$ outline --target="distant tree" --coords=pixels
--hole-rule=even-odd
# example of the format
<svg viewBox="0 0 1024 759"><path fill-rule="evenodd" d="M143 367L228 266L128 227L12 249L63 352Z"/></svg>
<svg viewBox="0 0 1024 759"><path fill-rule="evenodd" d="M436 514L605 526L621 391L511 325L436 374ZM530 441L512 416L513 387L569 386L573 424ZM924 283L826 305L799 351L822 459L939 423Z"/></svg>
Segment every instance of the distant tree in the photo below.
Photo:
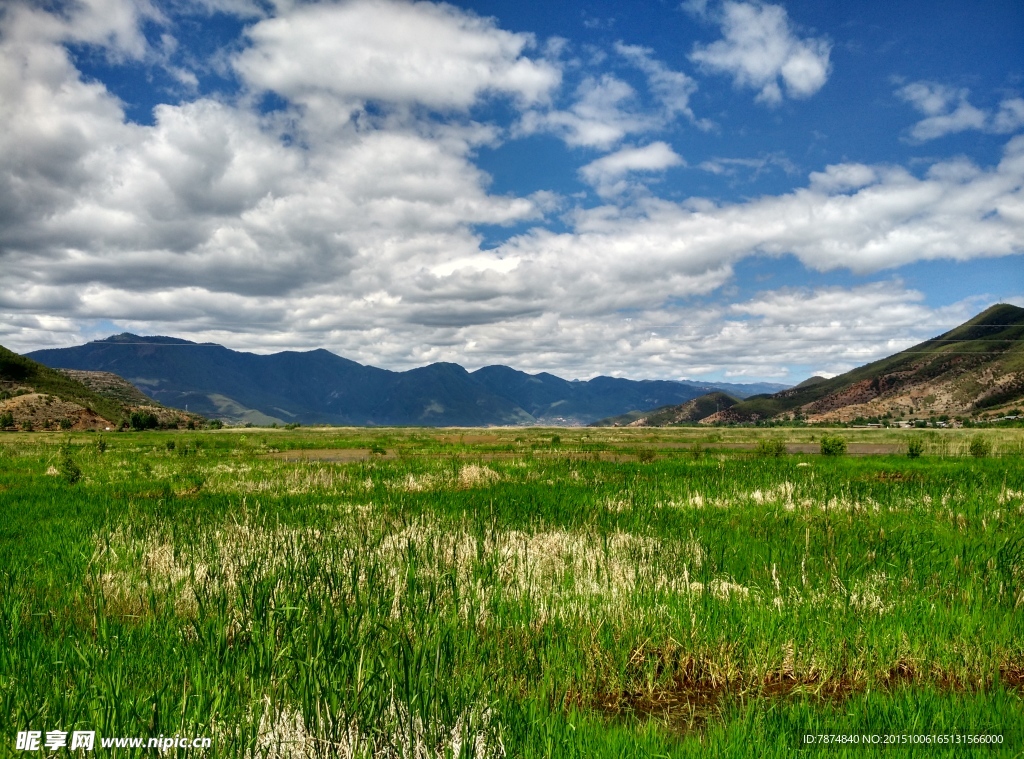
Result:
<svg viewBox="0 0 1024 759"><path fill-rule="evenodd" d="M151 412L137 411L133 411L129 418L129 422L131 429L138 431L158 428L159 421L156 415Z"/></svg>

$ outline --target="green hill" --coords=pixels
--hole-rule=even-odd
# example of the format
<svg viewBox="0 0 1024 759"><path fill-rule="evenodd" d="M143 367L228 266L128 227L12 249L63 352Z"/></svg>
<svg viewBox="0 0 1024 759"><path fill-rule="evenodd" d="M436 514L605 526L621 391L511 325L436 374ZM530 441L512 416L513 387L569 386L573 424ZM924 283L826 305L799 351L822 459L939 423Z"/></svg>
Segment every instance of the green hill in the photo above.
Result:
<svg viewBox="0 0 1024 759"><path fill-rule="evenodd" d="M112 423L124 416L124 406L116 401L101 395L80 382L52 369L0 346L0 401L7 401L20 395L34 393L52 397L75 404Z"/></svg>
<svg viewBox="0 0 1024 759"><path fill-rule="evenodd" d="M190 422L194 425L206 422L201 416L161 406L121 377L105 372L70 372L52 369L0 346L0 420L0 428L42 430L51 429L116 429L126 420L135 418L134 425L173 427Z"/></svg>

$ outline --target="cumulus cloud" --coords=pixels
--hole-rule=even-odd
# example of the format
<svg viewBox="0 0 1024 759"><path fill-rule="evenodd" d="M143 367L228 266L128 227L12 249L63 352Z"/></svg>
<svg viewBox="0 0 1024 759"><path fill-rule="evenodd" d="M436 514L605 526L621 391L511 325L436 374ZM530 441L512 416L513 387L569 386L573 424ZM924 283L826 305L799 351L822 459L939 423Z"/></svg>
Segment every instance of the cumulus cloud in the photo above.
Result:
<svg viewBox="0 0 1024 759"><path fill-rule="evenodd" d="M696 82L684 73L673 70L655 58L650 48L628 45L620 41L614 45L614 50L625 60L644 74L648 91L656 105L653 109L642 102L638 92L624 80L612 74L585 77L576 88L572 103L566 108L553 107L530 110L523 115L518 126L519 134L554 133L571 146L610 150L627 137L662 130L682 116L703 131L713 128L713 122L696 116L688 102L697 88Z"/></svg>
<svg viewBox="0 0 1024 759"><path fill-rule="evenodd" d="M920 81L905 85L895 92L898 97L908 103L926 117L911 127L910 135L913 140L922 142L969 130L978 130L1001 134L1013 133L1024 127L1024 99L1017 97L1004 99L995 113L975 107L967 100L971 92L965 88L954 88L932 82Z"/></svg>
<svg viewBox="0 0 1024 759"><path fill-rule="evenodd" d="M915 140L924 141L937 138L949 134L973 129L978 130L983 129L987 119L985 113L971 105L968 101L969 89L955 89L928 82L916 82L907 85L896 91L899 97L913 106L927 117L913 125L910 133Z"/></svg>
<svg viewBox="0 0 1024 759"><path fill-rule="evenodd" d="M493 19L482 18L449 5L395 0L354 0L344 3L294 4L278 16L257 22L247 33L253 44L238 55L233 66L251 87L274 92L308 106L316 106L324 96L355 104L371 100L402 104L418 104L437 109L467 109L487 92L508 94L528 103L543 100L560 81L560 71L548 62L531 60L522 53L534 44L533 35L511 33L497 27Z"/></svg>
<svg viewBox="0 0 1024 759"><path fill-rule="evenodd" d="M409 3L396 10L396 26L421 24L430 34L408 36L403 54L372 88L372 48L381 33L379 1L343 5L283 5L278 17L258 21L236 65L251 89L237 99L202 97L157 107L152 125L130 124L119 101L99 82L83 79L64 46L64 18L22 8L0 16L0 264L5 277L0 299L0 342L17 348L69 343L116 322L117 329L175 334L252 349L326 347L364 362L397 367L444 359L479 365L500 360L526 368L586 376L596 368L632 375L675 376L682 366L768 372L779 361L750 323L785 332L769 313L785 314L785 303L842 301L843 292L764 295L737 312L725 306L695 311L677 306L686 297L713 294L731 282L735 264L747 256L792 254L808 267L872 273L914 261L1019 254L1024 250L1024 137L1012 138L996 166L977 166L961 160L937 162L921 177L895 166L848 163L825 167L789 193L728 203L691 199L679 203L627 191L636 177L683 164L665 141L625 147L621 142L664 123L665 114L687 115L689 83L659 66L645 50L625 52L648 69L650 86L666 75L660 108L644 112L628 84L608 74L584 80L558 129L577 144L620 149L583 167L582 176L611 199L599 208L565 208L558 233L543 222L551 197L495 194L474 159L479 146L495 143L498 127L473 121L472 106L494 92L543 117L536 104L557 85L557 66L527 57L530 39L448 6ZM414 62L437 53L455 67L417 95ZM301 39L300 60L333 68L336 78L317 70L261 69ZM898 315L899 287L857 296L865 313ZM520 234L484 250L479 225L522 225ZM289 102L281 112L262 113L248 95L277 91ZM131 30L94 36L112 49L131 50ZM837 366L855 354L821 355L804 351L809 363ZM338 70L345 55L365 76ZM433 34L450 42L439 53ZM680 323L703 324L691 334ZM387 107L359 109L372 100Z"/></svg>
<svg viewBox="0 0 1024 759"><path fill-rule="evenodd" d="M537 282L579 287L580 308L635 308L675 297L709 292L730 279L732 264L752 254L795 255L805 266L822 271L845 268L863 275L921 260L959 260L1024 252L1024 136L1011 140L999 165L987 171L962 161L939 162L921 179L898 167L850 165L832 166L814 176L809 186L786 194L726 205L697 200L677 203L646 197L627 207L607 206L577 212L572 231L559 234L538 230L511 240L501 249L522 259L519 272L537 271ZM557 297L563 308L572 301L565 291Z"/></svg>
<svg viewBox="0 0 1024 759"><path fill-rule="evenodd" d="M724 2L718 18L724 38L707 45L696 45L689 57L707 71L732 75L735 85L758 90L757 100L773 106L783 100L783 84L790 98L806 98L816 93L827 81L830 71L831 44L823 38L801 38L797 36L783 7L761 2L730 2Z"/></svg>
<svg viewBox="0 0 1024 759"><path fill-rule="evenodd" d="M155 302L143 296L117 294L116 302L124 315L116 322L124 329L141 333L172 334L258 352L323 347L365 363L408 369L435 361L455 361L472 368L503 362L529 372L551 371L565 377L589 378L599 373L615 376L701 379L709 375L730 377L739 382L771 377L793 384L813 374L835 374L899 351L963 322L989 303L974 300L936 309L926 306L923 295L892 281L850 288L788 289L762 292L737 304L631 310L627 315L612 313L584 316L545 311L498 315L486 324L446 323L417 324L395 317L386 306L373 300L351 303L351 315L326 309L337 301L319 296L309 303L267 298L258 304L247 298L214 296L193 290L191 305L182 297L164 293ZM29 315L0 309L0 343L17 348L73 344L109 334L109 330L83 329L81 319ZM368 329L368 318L377 324Z"/></svg>
<svg viewBox="0 0 1024 759"><path fill-rule="evenodd" d="M49 39L91 44L104 48L112 58L140 60L148 53L149 46L141 28L144 21L167 22L162 13L148 0L79 0L62 7L61 13L49 14L15 3L13 13L14 34L26 40Z"/></svg>
<svg viewBox="0 0 1024 759"><path fill-rule="evenodd" d="M636 92L628 83L611 74L604 74L599 77L586 77L577 87L573 103L568 109L532 110L524 114L519 125L519 133L524 134L547 132L556 134L570 146L609 149L628 135L644 133L658 128L662 123L660 119L640 108Z"/></svg>
<svg viewBox="0 0 1024 759"><path fill-rule="evenodd" d="M625 178L630 172L658 172L676 166L685 165L683 160L666 142L655 142L640 148L629 147L595 160L581 168L580 173L585 180L597 189L599 195L612 196L624 192L629 186Z"/></svg>

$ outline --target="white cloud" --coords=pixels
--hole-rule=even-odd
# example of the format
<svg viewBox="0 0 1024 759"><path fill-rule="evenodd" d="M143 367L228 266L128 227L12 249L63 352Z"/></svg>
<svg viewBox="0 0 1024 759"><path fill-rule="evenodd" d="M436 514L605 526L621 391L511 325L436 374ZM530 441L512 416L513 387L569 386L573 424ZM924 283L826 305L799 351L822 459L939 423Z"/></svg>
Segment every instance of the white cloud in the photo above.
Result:
<svg viewBox="0 0 1024 759"><path fill-rule="evenodd" d="M586 77L577 88L573 104L566 110L532 110L523 115L518 129L521 135L547 131L556 134L570 146L609 149L628 135L644 133L659 128L662 123L660 118L641 109L634 89L624 81L610 74L605 74L599 77Z"/></svg>
<svg viewBox="0 0 1024 759"><path fill-rule="evenodd" d="M465 80L469 94L451 95L453 76L414 102L460 112L447 121L411 106L406 82L381 81L379 93L345 73L334 82L318 71L282 74L281 87L302 106L264 116L244 97L235 102L202 97L156 109L152 126L127 123L121 103L99 83L82 79L56 33L21 34L66 22L24 9L0 16L0 240L2 341L16 347L73 342L101 325L225 342L237 348L327 347L360 361L398 367L441 358L479 364L501 360L526 368L584 375L598 368L631 375L675 376L691 365L767 373L779 360L774 347L736 324L770 320L766 305L705 310L693 335L674 327L692 315L674 304L688 296L713 293L731 282L734 264L748 256L793 254L808 267L871 273L914 261L1018 254L1024 251L1024 136L1009 140L998 166L980 167L961 161L940 162L919 178L898 167L848 163L827 167L793 192L732 203L662 201L638 191L599 208L569 210L561 234L539 224L492 250L483 250L475 225L527 224L552 207L550 196L492 195L488 176L473 163L475 150L496 140L497 127L472 122L463 109L492 90L525 99L540 91L500 75L518 65L528 41L447 6L409 6L455 36L447 54L459 65L473 49L496 68ZM611 147L664 121L665 109L681 114L682 98L653 114L634 109L636 94L621 79L593 77L577 93L564 134L581 144ZM583 176L609 195L637 172L659 172L683 161L665 142L621 149L584 167ZM318 27L303 15L318 9L303 5L283 12L298 14L305 47L315 50L338 44L335 15L351 6L328 6ZM343 33L356 40L377 38L380 4L356 4ZM253 83L261 60L283 53L289 30L274 26L266 38L253 35ZM361 98L394 104L395 113L350 119L344 108ZM864 312L895 313L898 295L862 299ZM436 49L432 39L419 51L410 37L406 60L414 61ZM829 300L823 295L788 295L813 304ZM334 111L344 116L328 126L322 119ZM126 46L108 33L102 45Z"/></svg>
<svg viewBox="0 0 1024 759"><path fill-rule="evenodd" d="M629 186L625 178L630 172L658 172L671 167L685 165L683 159L666 143L658 141L639 148L630 147L624 148L591 162L580 169L580 173L585 180L597 189L598 193L604 196L612 196L624 192Z"/></svg>
<svg viewBox="0 0 1024 759"><path fill-rule="evenodd" d="M163 14L148 0L79 0L68 5L63 17L49 16L44 20L37 16L47 27L60 18L51 28L52 38L91 44L104 47L113 58L142 59L147 53L149 47L141 28L145 20L165 22Z"/></svg>
<svg viewBox="0 0 1024 759"><path fill-rule="evenodd" d="M610 150L628 136L655 132L665 128L681 115L703 131L714 127L711 121L696 117L689 104L690 97L697 89L696 82L684 73L672 70L654 57L650 49L617 42L614 47L616 52L645 75L648 92L657 105L653 107L645 106L636 90L620 78L611 74L585 77L575 90L572 104L567 108L533 109L524 114L518 126L518 134L545 132L556 134L570 146ZM602 60L605 52L598 51Z"/></svg>
<svg viewBox="0 0 1024 759"><path fill-rule="evenodd" d="M813 95L826 83L830 72L830 44L823 38L799 38L795 33L783 7L760 2L730 2L724 2L719 20L724 38L708 45L696 45L689 58L709 72L731 74L736 85L760 90L756 99L773 106L783 99L782 83L791 98L804 98Z"/></svg>
<svg viewBox="0 0 1024 759"><path fill-rule="evenodd" d="M726 158L718 157L701 162L696 168L721 176L734 176L741 170L747 170L750 174L751 178L755 179L767 171L777 169L789 174L794 175L798 173L796 166L783 153L774 153L755 158Z"/></svg>
<svg viewBox="0 0 1024 759"><path fill-rule="evenodd" d="M878 171L873 167L861 164L842 164L827 166L824 172L813 172L810 176L810 185L812 189L827 193L843 192L862 188L876 182L879 178Z"/></svg>
<svg viewBox="0 0 1024 759"><path fill-rule="evenodd" d="M898 282L878 282L851 288L785 289L760 293L751 300L730 306L727 313L735 319L722 327L722 337L741 353L756 353L759 345L764 347L763 358L743 367L743 374L761 375L771 356L784 365L801 365L809 368L804 376L815 374L832 376L905 349L961 323L985 306L967 301L936 309L925 306L922 292L906 289Z"/></svg>
<svg viewBox="0 0 1024 759"><path fill-rule="evenodd" d="M911 135L915 140L924 141L967 130L985 128L986 114L973 106L967 100L970 91L963 89L954 89L928 82L916 82L906 85L897 91L898 97L910 103L927 117L912 126Z"/></svg>
<svg viewBox="0 0 1024 759"><path fill-rule="evenodd" d="M911 139L922 142L969 130L978 130L1001 134L1013 133L1024 127L1024 99L1017 97L1004 99L995 113L977 108L968 101L970 91L965 88L953 88L933 82L921 81L905 85L896 91L896 95L916 108L925 118L915 124L910 131Z"/></svg>
<svg viewBox="0 0 1024 759"><path fill-rule="evenodd" d="M864 275L922 260L959 260L1024 253L1024 140L1024 136L1010 142L1000 165L988 171L958 161L936 164L923 179L895 167L834 166L813 178L810 186L787 194L722 205L696 200L680 204L645 197L628 207L606 206L576 213L573 231L559 234L538 230L514 239L500 249L504 254L517 256L523 262L514 274L534 281L538 296L549 289L563 314L575 300L579 310L640 308L675 298L712 291L729 280L733 263L755 254L794 255L806 266L821 271L845 268Z"/></svg>
<svg viewBox="0 0 1024 759"><path fill-rule="evenodd" d="M997 133L1013 133L1024 127L1024 98L1017 97L1006 99L1000 103L999 111L993 116L992 130Z"/></svg>
<svg viewBox="0 0 1024 759"><path fill-rule="evenodd" d="M617 52L646 74L649 88L664 110L665 121L670 121L679 115L684 115L693 123L703 130L708 130L714 126L712 122L706 119L697 119L689 104L690 98L697 89L697 84L692 78L681 72L672 70L662 62L654 58L652 49L617 42L615 46Z"/></svg>
<svg viewBox="0 0 1024 759"><path fill-rule="evenodd" d="M309 107L319 106L323 97L354 105L370 100L402 104L421 104L434 109L468 109L483 95L491 92L511 95L527 103L543 100L560 81L560 73L552 64L523 57L523 51L535 44L532 35L511 33L497 27L493 19L482 18L449 5L395 0L353 0L345 3L295 4L276 17L257 22L247 33L253 44L235 58L235 69L255 89L270 90Z"/></svg>

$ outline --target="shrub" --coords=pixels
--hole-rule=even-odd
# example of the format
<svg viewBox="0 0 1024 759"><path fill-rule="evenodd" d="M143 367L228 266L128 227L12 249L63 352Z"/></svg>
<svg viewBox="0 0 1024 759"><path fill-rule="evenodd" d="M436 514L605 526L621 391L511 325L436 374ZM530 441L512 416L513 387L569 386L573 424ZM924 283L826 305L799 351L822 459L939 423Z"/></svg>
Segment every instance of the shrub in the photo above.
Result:
<svg viewBox="0 0 1024 759"><path fill-rule="evenodd" d="M210 419L206 425L208 429L218 430L223 428L223 422L218 419Z"/></svg>
<svg viewBox="0 0 1024 759"><path fill-rule="evenodd" d="M976 435L970 439L969 450L970 455L976 458L983 458L989 456L992 451L992 443L986 439L981 435Z"/></svg>
<svg viewBox="0 0 1024 759"><path fill-rule="evenodd" d="M375 443L371 446L370 451L371 456L384 456L387 452L385 448L380 445Z"/></svg>
<svg viewBox="0 0 1024 759"><path fill-rule="evenodd" d="M646 447L638 450L636 455L639 461L645 463L649 463L654 461L656 457L656 450L650 447Z"/></svg>
<svg viewBox="0 0 1024 759"><path fill-rule="evenodd" d="M95 444L97 453L102 454L107 450L107 442L102 436L97 439Z"/></svg>
<svg viewBox="0 0 1024 759"><path fill-rule="evenodd" d="M34 428L31 420L22 420L21 427L22 431L29 432L33 431Z"/></svg>
<svg viewBox="0 0 1024 759"><path fill-rule="evenodd" d="M755 449L756 455L763 457L781 457L787 453L786 445L784 441L777 439L762 439L757 442Z"/></svg>
<svg viewBox="0 0 1024 759"><path fill-rule="evenodd" d="M73 424L71 420L65 417L58 420L58 425L61 430L69 430L72 428Z"/></svg>
<svg viewBox="0 0 1024 759"><path fill-rule="evenodd" d="M13 427L15 423L13 415L10 411L0 413L0 429L4 428Z"/></svg>
<svg viewBox="0 0 1024 759"><path fill-rule="evenodd" d="M695 460L700 460L705 454L706 450L703 445L699 443L695 443L689 450L691 457Z"/></svg>
<svg viewBox="0 0 1024 759"><path fill-rule="evenodd" d="M176 444L174 440L170 440L166 442L166 449L169 451L174 451L176 447Z"/></svg>
<svg viewBox="0 0 1024 759"><path fill-rule="evenodd" d="M556 434L552 436L551 441L551 446L556 447L561 444L561 440L560 436Z"/></svg>
<svg viewBox="0 0 1024 759"><path fill-rule="evenodd" d="M909 439L907 446L907 456L912 459L918 458L922 455L924 447L923 442L920 438L916 438Z"/></svg>
<svg viewBox="0 0 1024 759"><path fill-rule="evenodd" d="M843 456L847 451L847 443L845 439L839 436L827 435L823 435L820 442L820 454L826 456Z"/></svg>

